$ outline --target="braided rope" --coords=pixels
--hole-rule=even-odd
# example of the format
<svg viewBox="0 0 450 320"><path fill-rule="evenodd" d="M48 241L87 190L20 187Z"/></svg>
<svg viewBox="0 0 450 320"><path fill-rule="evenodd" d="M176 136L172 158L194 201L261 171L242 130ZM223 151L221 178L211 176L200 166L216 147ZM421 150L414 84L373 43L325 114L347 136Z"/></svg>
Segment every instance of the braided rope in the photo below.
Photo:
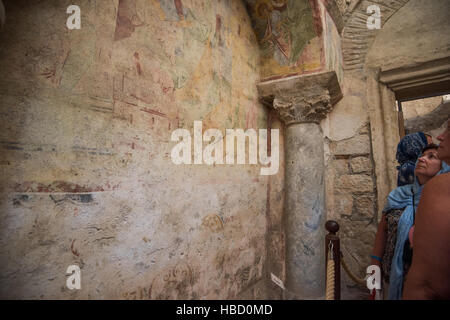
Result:
<svg viewBox="0 0 450 320"><path fill-rule="evenodd" d="M328 259L327 264L327 268L326 287L326 300L334 300L334 285L335 279L334 260L332 259Z"/></svg>
<svg viewBox="0 0 450 320"><path fill-rule="evenodd" d="M356 275L352 273L345 261L342 255L341 256L341 262L344 269L347 273L350 278L356 283L363 286L366 286L366 279L360 278L356 276Z"/></svg>

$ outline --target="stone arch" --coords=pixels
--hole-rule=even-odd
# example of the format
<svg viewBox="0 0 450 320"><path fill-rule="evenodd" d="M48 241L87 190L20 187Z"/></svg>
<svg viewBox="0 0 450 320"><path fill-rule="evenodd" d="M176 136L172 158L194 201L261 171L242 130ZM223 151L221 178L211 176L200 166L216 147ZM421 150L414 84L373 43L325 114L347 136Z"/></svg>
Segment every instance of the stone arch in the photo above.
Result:
<svg viewBox="0 0 450 320"><path fill-rule="evenodd" d="M368 5L378 5L381 10L381 24L382 26L401 8L410 0L375 0L371 1L353 0L349 5L344 16L345 24L342 37L343 63L344 70L360 70L364 68L366 56L377 34L377 30L369 30L366 25L367 19L371 16L366 12Z"/></svg>

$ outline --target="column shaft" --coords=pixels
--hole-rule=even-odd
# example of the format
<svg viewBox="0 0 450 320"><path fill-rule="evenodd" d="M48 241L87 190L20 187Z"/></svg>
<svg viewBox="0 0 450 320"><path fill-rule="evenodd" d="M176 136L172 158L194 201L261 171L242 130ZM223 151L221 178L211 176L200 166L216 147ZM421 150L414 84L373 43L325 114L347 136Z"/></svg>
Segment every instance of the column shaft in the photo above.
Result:
<svg viewBox="0 0 450 320"><path fill-rule="evenodd" d="M315 123L297 123L289 125L286 129L285 138L286 161L285 169L286 197L285 209L286 233L286 283L287 289L295 294L295 299L310 299L323 298L325 290L324 282L324 240L325 206L323 134L319 125Z"/></svg>

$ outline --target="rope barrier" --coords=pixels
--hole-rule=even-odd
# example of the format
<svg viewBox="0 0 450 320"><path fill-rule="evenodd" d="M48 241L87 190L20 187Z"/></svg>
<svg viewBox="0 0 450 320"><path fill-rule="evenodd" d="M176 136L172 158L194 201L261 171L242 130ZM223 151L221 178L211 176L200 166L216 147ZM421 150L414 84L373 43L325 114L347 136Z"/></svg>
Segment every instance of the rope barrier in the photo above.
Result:
<svg viewBox="0 0 450 320"><path fill-rule="evenodd" d="M326 288L326 300L334 300L334 284L335 280L334 273L335 272L334 267L334 260L328 260L327 263L327 269Z"/></svg>
<svg viewBox="0 0 450 320"><path fill-rule="evenodd" d="M341 252L341 263L344 269L350 278L356 283L360 285L365 287L366 285L366 279L360 278L353 274L345 261Z"/></svg>
<svg viewBox="0 0 450 320"><path fill-rule="evenodd" d="M326 249L328 253L326 259L326 300L340 300L340 267L341 263L348 276L358 285L366 288L366 278L361 278L354 274L350 269L343 257L342 251L340 249L340 242L339 238L336 234L339 229L338 223L332 220L326 221L325 227L329 233L326 235L325 239L327 244Z"/></svg>
<svg viewBox="0 0 450 320"><path fill-rule="evenodd" d="M335 264L333 256L333 245L330 241L329 246L329 257L327 261L327 266L326 287L326 300L334 300L335 298L334 294L335 288Z"/></svg>

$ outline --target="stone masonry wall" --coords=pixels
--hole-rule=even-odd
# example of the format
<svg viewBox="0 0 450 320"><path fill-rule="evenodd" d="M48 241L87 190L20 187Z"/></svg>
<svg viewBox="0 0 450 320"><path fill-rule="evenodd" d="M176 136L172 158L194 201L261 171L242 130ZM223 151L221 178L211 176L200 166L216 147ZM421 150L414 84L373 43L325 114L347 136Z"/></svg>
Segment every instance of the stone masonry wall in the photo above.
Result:
<svg viewBox="0 0 450 320"><path fill-rule="evenodd" d="M324 130L328 139L326 157L327 219L338 221L340 228L341 250L347 263L353 272L360 277L364 277L365 269L370 263L369 255L372 249L377 223L377 214L376 183L372 156L369 121L366 109L365 78L358 74L347 72L344 77L343 88L344 97L334 108L330 115L328 120L323 122ZM342 299L358 299L366 297L366 290L355 284L341 268L342 286Z"/></svg>

